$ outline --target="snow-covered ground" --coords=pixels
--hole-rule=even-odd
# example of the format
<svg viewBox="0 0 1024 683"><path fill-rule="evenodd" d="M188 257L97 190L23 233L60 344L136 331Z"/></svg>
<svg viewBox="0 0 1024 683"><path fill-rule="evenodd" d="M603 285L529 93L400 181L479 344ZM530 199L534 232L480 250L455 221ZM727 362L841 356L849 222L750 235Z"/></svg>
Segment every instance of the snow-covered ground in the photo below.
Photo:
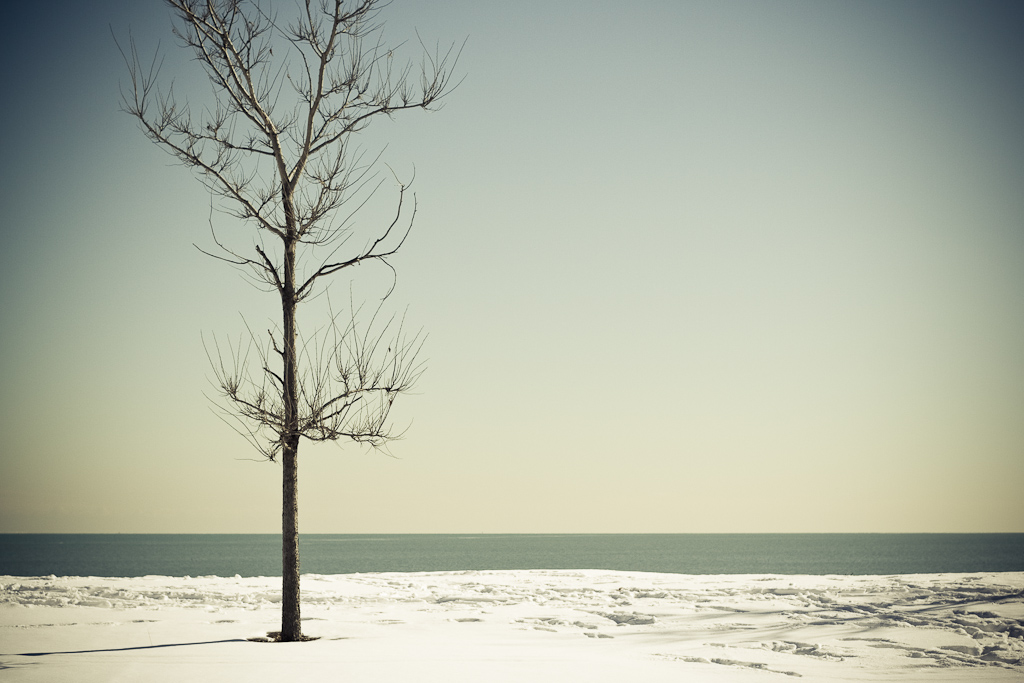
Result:
<svg viewBox="0 0 1024 683"><path fill-rule="evenodd" d="M321 639L303 643L260 643L246 640L278 629L279 578L158 577L128 578L62 577L0 577L0 681L137 681L182 683L280 681L402 682L601 681L769 681L800 677L810 681L1024 681L1024 572L879 576L698 576L593 570L359 574L303 577L304 632Z"/></svg>

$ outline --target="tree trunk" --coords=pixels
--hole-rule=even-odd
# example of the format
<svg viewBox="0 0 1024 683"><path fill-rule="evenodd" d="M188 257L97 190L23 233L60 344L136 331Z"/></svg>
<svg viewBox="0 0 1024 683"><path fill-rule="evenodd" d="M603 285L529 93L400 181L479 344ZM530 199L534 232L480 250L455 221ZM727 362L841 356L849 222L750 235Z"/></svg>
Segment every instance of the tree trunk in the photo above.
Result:
<svg viewBox="0 0 1024 683"><path fill-rule="evenodd" d="M298 536L297 484L298 464L297 459L298 435L289 438L284 446L282 462L283 474L282 509L282 610L281 641L290 641L301 640L300 601L300 574Z"/></svg>
<svg viewBox="0 0 1024 683"><path fill-rule="evenodd" d="M297 489L299 431L298 426L297 342L295 282L296 236L290 228L284 247L284 279L281 290L283 321L283 386L285 429L281 436L282 444L282 625L280 638L283 642L301 640L299 569ZM286 197L285 206L291 226L291 205Z"/></svg>

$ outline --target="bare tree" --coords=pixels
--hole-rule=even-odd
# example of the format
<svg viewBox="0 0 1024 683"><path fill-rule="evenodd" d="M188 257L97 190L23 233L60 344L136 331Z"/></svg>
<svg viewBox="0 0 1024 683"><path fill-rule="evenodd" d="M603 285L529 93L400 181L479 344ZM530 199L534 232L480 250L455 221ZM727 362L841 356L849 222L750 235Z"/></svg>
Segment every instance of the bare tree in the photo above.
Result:
<svg viewBox="0 0 1024 683"><path fill-rule="evenodd" d="M354 237L354 217L380 185L354 150L352 137L375 119L411 109L432 109L455 87L450 79L459 51L426 50L419 67L399 62L380 39L379 0L296 0L294 17L284 22L267 2L239 0L165 0L175 19L174 34L202 66L215 94L212 104L194 109L176 99L173 87L158 89L160 61L141 61L134 42L123 51L132 83L122 94L124 111L137 118L146 136L196 173L223 211L254 229L251 248L228 247L214 230L210 255L246 270L258 284L279 295L282 325L232 348L226 359L216 341L210 357L223 403L237 419L244 433L266 458L283 464L281 641L303 640L300 622L297 495L297 459L300 440L331 441L346 439L379 447L396 436L387 419L396 397L410 389L421 371L419 334L408 336L394 320L379 324L376 312L364 328L357 324L358 311L350 310L345 323L332 311L318 335L300 336L296 316L299 304L324 291L328 278L365 262L387 263L407 239L415 214L415 198L407 196L408 185L399 184L393 214L359 245Z"/></svg>

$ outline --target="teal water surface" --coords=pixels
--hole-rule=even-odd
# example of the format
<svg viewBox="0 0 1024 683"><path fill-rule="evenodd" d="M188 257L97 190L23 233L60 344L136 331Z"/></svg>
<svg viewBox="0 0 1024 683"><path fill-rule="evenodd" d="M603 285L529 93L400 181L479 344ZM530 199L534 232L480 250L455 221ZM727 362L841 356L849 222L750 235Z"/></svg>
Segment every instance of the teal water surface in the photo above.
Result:
<svg viewBox="0 0 1024 683"><path fill-rule="evenodd" d="M1024 534L650 534L368 535L307 534L300 537L301 573L332 574L365 572L539 569L603 569L698 574L892 574L995 571L1024 571ZM278 535L97 534L0 534L0 575L29 576L137 576L152 575L281 576Z"/></svg>

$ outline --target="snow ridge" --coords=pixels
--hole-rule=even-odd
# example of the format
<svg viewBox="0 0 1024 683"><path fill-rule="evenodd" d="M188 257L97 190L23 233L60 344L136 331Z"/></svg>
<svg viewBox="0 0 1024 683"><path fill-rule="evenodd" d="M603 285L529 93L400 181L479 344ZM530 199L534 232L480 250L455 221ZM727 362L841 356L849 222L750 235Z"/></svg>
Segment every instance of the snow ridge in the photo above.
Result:
<svg viewBox="0 0 1024 683"><path fill-rule="evenodd" d="M732 680L720 676L759 671L821 680L889 678L896 669L908 680L927 680L928 671L957 669L957 680L1019 680L1024 674L1024 573L869 576L694 576L596 570L536 570L312 575L303 576L305 630L324 639L304 646L311 652L359 639L362 657L368 643L384 638L392 649L405 642L410 653L422 647L427 661L447 661L444 654L485 667L496 665L488 647L519 654L511 661L501 660L512 669L555 656L595 667L593 680L608 680L617 665L646 663L650 680L678 680L680 666L701 680ZM205 625L215 643L236 642L274 625L280 598L278 577L168 577L112 578L50 577L0 577L0 636L38 637L83 624L117 624L151 634L174 620ZM422 659L406 662L424 676ZM30 652L4 645L4 652ZM0 654L0 667L13 656Z"/></svg>

